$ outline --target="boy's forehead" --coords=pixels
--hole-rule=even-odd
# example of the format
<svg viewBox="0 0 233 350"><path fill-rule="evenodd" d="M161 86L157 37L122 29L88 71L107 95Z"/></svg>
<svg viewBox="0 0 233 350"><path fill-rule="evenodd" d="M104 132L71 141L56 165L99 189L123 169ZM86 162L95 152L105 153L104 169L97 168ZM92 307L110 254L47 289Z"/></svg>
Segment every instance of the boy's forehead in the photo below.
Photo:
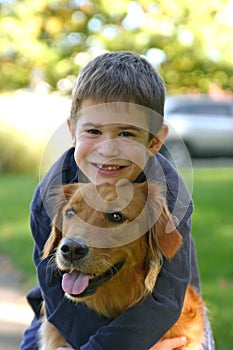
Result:
<svg viewBox="0 0 233 350"><path fill-rule="evenodd" d="M159 131L162 126L163 122L163 116L153 110L143 106L132 103L120 102L111 102L109 103L97 104L93 105L83 104L81 109L78 114L78 122L93 125L93 126L115 124L122 125L122 127L128 126L132 126L136 128L144 130L154 134Z"/></svg>

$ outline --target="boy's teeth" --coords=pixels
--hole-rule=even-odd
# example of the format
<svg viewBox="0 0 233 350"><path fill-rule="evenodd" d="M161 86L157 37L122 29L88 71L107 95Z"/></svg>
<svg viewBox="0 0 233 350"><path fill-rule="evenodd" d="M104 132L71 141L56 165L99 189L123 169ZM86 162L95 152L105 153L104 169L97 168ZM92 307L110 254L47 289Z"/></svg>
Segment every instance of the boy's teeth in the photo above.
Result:
<svg viewBox="0 0 233 350"><path fill-rule="evenodd" d="M110 170L116 170L120 169L120 166L111 166L105 165L97 164L97 166L99 169Z"/></svg>

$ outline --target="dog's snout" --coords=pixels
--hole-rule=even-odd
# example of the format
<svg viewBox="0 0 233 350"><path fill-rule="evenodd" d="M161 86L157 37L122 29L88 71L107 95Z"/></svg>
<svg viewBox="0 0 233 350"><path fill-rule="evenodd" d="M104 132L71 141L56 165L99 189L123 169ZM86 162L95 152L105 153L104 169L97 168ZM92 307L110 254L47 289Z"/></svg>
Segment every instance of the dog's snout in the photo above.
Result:
<svg viewBox="0 0 233 350"><path fill-rule="evenodd" d="M60 250L62 254L63 257L72 261L76 259L80 259L87 255L89 249L87 245L83 242L76 240L74 240L70 238L66 238L63 242L60 248Z"/></svg>

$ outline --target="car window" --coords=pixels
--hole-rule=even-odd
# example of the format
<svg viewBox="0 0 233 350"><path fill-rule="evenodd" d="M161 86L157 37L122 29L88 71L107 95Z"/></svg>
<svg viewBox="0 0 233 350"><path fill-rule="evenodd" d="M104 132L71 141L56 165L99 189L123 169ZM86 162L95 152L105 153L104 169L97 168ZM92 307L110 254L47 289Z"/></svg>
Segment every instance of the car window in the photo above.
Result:
<svg viewBox="0 0 233 350"><path fill-rule="evenodd" d="M214 116L212 115L225 116L230 116L231 114L230 106L229 106L225 104L212 103L208 104L195 104L191 103L188 105L180 106L176 106L173 110L172 112L175 113L190 114L205 115Z"/></svg>

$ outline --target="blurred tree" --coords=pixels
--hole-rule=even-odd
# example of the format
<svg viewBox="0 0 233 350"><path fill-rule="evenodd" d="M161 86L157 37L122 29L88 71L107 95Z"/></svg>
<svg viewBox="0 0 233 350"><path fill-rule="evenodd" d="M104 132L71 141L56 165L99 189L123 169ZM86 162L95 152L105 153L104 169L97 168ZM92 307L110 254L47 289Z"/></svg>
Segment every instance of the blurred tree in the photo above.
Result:
<svg viewBox="0 0 233 350"><path fill-rule="evenodd" d="M0 0L0 31L1 35L0 44L0 90L8 90L28 86L32 88L38 87L48 89L57 88L64 92L70 92L74 79L81 67L87 63L93 57L106 50L131 50L144 55L159 69L165 80L170 91L177 92L197 91L207 92L213 83L223 89L233 90L232 64L233 60L232 31L233 0L197 0L193 2L186 0L159 0L155 1L147 0L130 1L126 0L18 0Z"/></svg>

